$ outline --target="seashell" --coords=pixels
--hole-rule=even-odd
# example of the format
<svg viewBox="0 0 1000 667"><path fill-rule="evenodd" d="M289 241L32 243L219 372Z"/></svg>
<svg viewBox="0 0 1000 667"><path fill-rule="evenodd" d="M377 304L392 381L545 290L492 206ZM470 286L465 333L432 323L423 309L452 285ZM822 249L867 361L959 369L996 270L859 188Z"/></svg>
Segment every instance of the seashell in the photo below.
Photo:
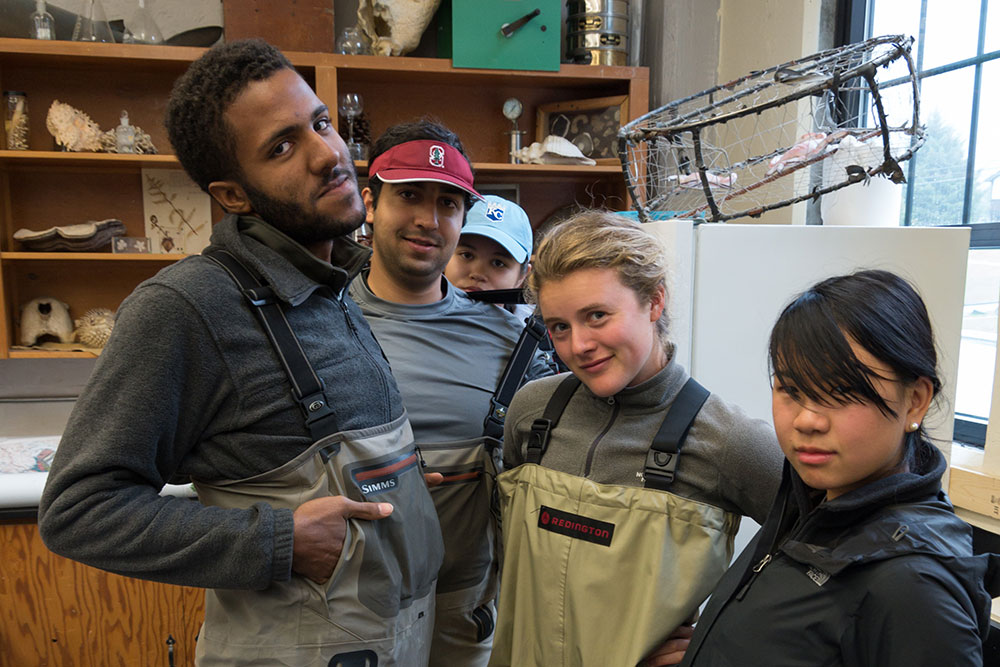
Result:
<svg viewBox="0 0 1000 667"><path fill-rule="evenodd" d="M418 45L423 34L440 5L440 0L360 0L357 11L358 25L370 41L374 55L391 56L399 56L413 51Z"/></svg>
<svg viewBox="0 0 1000 667"><path fill-rule="evenodd" d="M99 151L101 131L98 125L85 113L55 99L49 109L46 120L46 127L55 139L58 145L69 151Z"/></svg>
<svg viewBox="0 0 1000 667"><path fill-rule="evenodd" d="M541 142L534 142L529 146L516 151L513 155L524 162L534 164L577 164L591 166L597 164L594 160L586 157L575 144L566 138L555 135L549 135Z"/></svg>
<svg viewBox="0 0 1000 667"><path fill-rule="evenodd" d="M114 323L114 312L106 308L96 308L87 311L83 316L75 321L76 329L74 333L75 340L89 347L98 348L103 348L110 336Z"/></svg>

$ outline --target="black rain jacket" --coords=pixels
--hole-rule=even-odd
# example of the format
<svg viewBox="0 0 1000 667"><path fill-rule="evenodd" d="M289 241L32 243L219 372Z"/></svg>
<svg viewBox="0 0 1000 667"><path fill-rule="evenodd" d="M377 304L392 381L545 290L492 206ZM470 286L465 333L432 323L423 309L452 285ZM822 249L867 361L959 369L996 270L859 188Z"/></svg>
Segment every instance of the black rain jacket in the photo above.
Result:
<svg viewBox="0 0 1000 667"><path fill-rule="evenodd" d="M947 463L941 453L927 442L916 442L923 461L908 472L892 475L823 503L823 493L808 488L786 461L781 490L763 527L721 581L703 613L682 665L711 666L905 667L982 666L982 643L989 630L991 597L1000 594L1000 555L973 555L970 527L955 515L940 482Z"/></svg>

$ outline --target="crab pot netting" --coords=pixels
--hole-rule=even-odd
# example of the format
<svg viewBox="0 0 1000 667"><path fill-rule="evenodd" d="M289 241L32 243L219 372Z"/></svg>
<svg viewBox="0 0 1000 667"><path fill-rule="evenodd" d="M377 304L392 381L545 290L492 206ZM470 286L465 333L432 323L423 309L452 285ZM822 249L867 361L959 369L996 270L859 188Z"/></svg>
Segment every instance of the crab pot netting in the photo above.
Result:
<svg viewBox="0 0 1000 667"><path fill-rule="evenodd" d="M924 128L920 125L917 81L909 51L913 39L902 36L885 36L830 50L747 75L734 81L670 103L627 124L619 131L619 150L628 190L643 221L668 211L674 216L720 221L749 216L818 197L854 183L867 183L872 176L886 177L900 184L904 179L899 163L909 159L923 142Z"/></svg>

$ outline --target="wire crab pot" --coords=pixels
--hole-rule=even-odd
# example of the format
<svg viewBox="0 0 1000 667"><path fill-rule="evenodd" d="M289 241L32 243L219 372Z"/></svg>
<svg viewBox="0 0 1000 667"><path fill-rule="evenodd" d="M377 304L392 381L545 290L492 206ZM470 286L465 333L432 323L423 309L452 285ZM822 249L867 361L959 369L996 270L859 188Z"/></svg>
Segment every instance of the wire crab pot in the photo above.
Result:
<svg viewBox="0 0 1000 667"><path fill-rule="evenodd" d="M919 88L910 52L913 38L897 35L879 37L822 52L763 70L665 105L625 125L619 132L619 153L628 190L641 220L675 216L722 222L746 216L759 217L764 212L813 199L879 175L897 183L905 182L900 163L911 158L924 141L925 128L919 122Z"/></svg>

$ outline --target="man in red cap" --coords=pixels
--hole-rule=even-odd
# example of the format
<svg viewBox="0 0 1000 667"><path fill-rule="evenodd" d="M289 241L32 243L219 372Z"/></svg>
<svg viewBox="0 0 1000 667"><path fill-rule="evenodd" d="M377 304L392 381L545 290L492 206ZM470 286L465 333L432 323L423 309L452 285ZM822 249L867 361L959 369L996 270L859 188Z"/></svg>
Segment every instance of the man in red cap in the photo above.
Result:
<svg viewBox="0 0 1000 667"><path fill-rule="evenodd" d="M495 412L494 394L524 326L515 316L490 304L474 301L442 275L454 252L472 199L480 197L473 186L473 171L458 136L440 124L424 120L392 126L374 143L369 168L369 184L362 193L372 231L373 252L370 270L353 281L350 294L362 310L393 369L426 471L443 473L444 481L430 491L440 517L446 556L438 580L430 666L485 667L492 647L497 581L495 554L497 538L490 507L494 459L500 455L500 441L485 434L484 419ZM542 355L532 356L526 376L531 379L552 373ZM515 388L521 377L516 375L510 387Z"/></svg>

